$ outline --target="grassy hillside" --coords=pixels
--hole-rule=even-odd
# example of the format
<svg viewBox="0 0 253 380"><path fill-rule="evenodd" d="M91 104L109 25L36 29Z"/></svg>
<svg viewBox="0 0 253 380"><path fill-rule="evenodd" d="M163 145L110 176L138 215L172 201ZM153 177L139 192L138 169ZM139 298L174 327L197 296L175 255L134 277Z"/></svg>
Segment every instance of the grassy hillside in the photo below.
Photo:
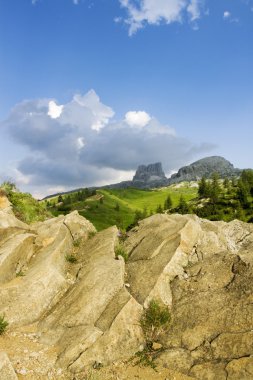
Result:
<svg viewBox="0 0 253 380"><path fill-rule="evenodd" d="M33 198L31 194L27 193L23 193L19 191L13 183L8 182L4 182L0 187L1 192L7 196L9 200L12 204L13 211L17 218L28 224L39 221L43 221L48 218L53 216L47 208L45 204L41 203Z"/></svg>
<svg viewBox="0 0 253 380"><path fill-rule="evenodd" d="M147 216L156 211L159 205L163 208L166 198L170 195L173 207L177 207L181 194L188 202L197 196L197 188L185 183L178 186L174 185L166 188L151 190L143 190L130 188L128 189L115 189L97 190L95 194L88 196L88 189L82 200L76 199L83 197L76 192L71 193L73 194L63 195L61 198L57 197L44 201L55 216L63 213L67 213L73 210L78 210L78 212L92 222L99 231L115 224L120 228L124 230L135 221L136 214L144 213Z"/></svg>

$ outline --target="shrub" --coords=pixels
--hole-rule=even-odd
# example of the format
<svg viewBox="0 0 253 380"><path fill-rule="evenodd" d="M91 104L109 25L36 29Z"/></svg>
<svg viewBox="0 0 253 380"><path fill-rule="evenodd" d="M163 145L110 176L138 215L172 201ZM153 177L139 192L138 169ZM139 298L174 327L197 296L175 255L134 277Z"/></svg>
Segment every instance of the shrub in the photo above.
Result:
<svg viewBox="0 0 253 380"><path fill-rule="evenodd" d="M73 255L71 254L67 254L65 257L66 261L70 263L76 263L77 262L77 258Z"/></svg>
<svg viewBox="0 0 253 380"><path fill-rule="evenodd" d="M8 325L8 322L6 321L4 316L2 315L0 315L0 335L2 335L5 331Z"/></svg>
<svg viewBox="0 0 253 380"><path fill-rule="evenodd" d="M95 236L96 235L96 231L89 231L88 234L88 239L89 239Z"/></svg>
<svg viewBox="0 0 253 380"><path fill-rule="evenodd" d="M148 344L151 342L155 341L159 338L160 334L168 329L171 320L171 316L167 306L163 305L159 302L155 300L151 300L151 301L148 307L144 312L140 322L141 322L141 326L143 330L147 343Z"/></svg>
<svg viewBox="0 0 253 380"><path fill-rule="evenodd" d="M79 247L81 243L81 238L79 238L73 241L73 246L75 247Z"/></svg>

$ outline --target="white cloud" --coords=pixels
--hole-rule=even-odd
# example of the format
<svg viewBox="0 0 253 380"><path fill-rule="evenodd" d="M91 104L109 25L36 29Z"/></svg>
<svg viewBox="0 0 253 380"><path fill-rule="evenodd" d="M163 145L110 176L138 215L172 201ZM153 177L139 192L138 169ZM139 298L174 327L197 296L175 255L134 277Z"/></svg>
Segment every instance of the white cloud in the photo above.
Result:
<svg viewBox="0 0 253 380"><path fill-rule="evenodd" d="M229 11L225 11L223 15L224 19L227 19L231 17L231 13Z"/></svg>
<svg viewBox="0 0 253 380"><path fill-rule="evenodd" d="M15 143L23 147L24 156L19 162L12 164L14 181L16 180L29 191L36 193L38 188L42 194L50 193L49 188L55 188L61 186L67 189L84 186L103 185L126 179L131 179L133 172L139 164L146 164L159 161L163 163L165 171L168 172L183 165L201 152L208 152L212 146L206 144L196 145L185 139L177 136L175 131L170 127L161 123L144 111L131 111L127 112L124 119L116 122L112 120L114 113L112 108L102 103L95 91L91 90L85 95L76 94L70 102L60 106L54 101L47 99L24 101L14 106L7 120L0 123L0 127L5 129L13 139ZM50 101L54 113L57 109L57 117L52 117L52 112L48 113ZM60 111L57 107L62 107Z"/></svg>
<svg viewBox="0 0 253 380"><path fill-rule="evenodd" d="M199 19L201 15L201 9L205 0L135 0L119 0L122 7L127 9L128 14L128 18L124 22L129 25L129 35L132 35L142 28L147 24L159 25L160 23L164 22L168 24L175 22L182 22L184 17L187 16L192 21Z"/></svg>
<svg viewBox="0 0 253 380"><path fill-rule="evenodd" d="M191 19L191 21L195 21L200 18L201 12L201 7L200 0L191 0L187 8L188 13L189 12Z"/></svg>
<svg viewBox="0 0 253 380"><path fill-rule="evenodd" d="M50 102L49 100L48 109L48 114L51 118L55 119L59 117L60 117L61 114L63 109L63 105L59 105L59 107L52 99Z"/></svg>
<svg viewBox="0 0 253 380"><path fill-rule="evenodd" d="M238 23L239 21L239 19L235 17L232 17L232 15L229 11L225 11L223 15L224 20L226 20L230 22L231 23Z"/></svg>
<svg viewBox="0 0 253 380"><path fill-rule="evenodd" d="M132 126L144 127L150 122L151 118L149 114L144 111L128 111L125 116L125 120L128 125L134 127Z"/></svg>
<svg viewBox="0 0 253 380"><path fill-rule="evenodd" d="M79 0L73 0L73 4L78 5L79 4Z"/></svg>

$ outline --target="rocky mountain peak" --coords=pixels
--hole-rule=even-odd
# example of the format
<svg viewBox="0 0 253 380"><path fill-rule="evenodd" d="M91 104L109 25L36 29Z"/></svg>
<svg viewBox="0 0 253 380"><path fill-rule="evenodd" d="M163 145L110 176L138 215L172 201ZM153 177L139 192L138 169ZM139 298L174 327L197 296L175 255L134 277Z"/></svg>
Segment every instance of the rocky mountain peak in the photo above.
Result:
<svg viewBox="0 0 253 380"><path fill-rule="evenodd" d="M200 179L203 177L210 178L214 172L219 174L221 178L239 176L242 170L234 168L233 164L224 158L220 156L211 156L199 160L187 166L180 168L178 172L172 175L169 180L169 184L185 181L195 181Z"/></svg>
<svg viewBox="0 0 253 380"><path fill-rule="evenodd" d="M166 177L162 167L162 164L159 162L156 163L147 165L148 166L142 165L138 166L138 168L134 177L133 178L133 182L141 182L148 183L156 181L166 180Z"/></svg>

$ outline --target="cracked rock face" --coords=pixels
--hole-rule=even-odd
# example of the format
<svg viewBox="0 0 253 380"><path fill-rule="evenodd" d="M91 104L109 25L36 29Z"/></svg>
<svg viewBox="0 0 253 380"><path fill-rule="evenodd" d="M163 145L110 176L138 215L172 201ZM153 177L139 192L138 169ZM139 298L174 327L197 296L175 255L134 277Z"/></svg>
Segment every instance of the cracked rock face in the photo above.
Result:
<svg viewBox="0 0 253 380"><path fill-rule="evenodd" d="M130 291L138 301L145 304L149 299L158 298L171 307L172 321L169 331L162 336L164 351L157 359L157 363L182 372L198 379L247 379L252 378L253 343L252 339L253 323L253 275L252 258L253 226L237 221L229 223L202 220L194 216L164 215L156 215L141 222L139 227L131 233L126 245L130 254L130 258L127 265L128 281L130 285Z"/></svg>
<svg viewBox="0 0 253 380"><path fill-rule="evenodd" d="M94 227L76 212L29 226L19 223L9 210L5 219L3 210L0 217L0 315L4 315L9 323L9 331L15 338L17 329L32 327L41 344L54 352L54 369L69 373L81 373L86 368L98 363L105 365L133 356L144 343L144 336L139 323L143 310L153 298L160 300L171 310L172 321L169 330L161 335L162 350L156 353L157 364L196 379L216 379L237 380L253 378L253 226L237 221L231 223L206 221L192 215L155 215L140 222L139 226L131 231L124 244L129 256L127 263L115 257L115 248L118 243L118 229L112 226L89 239L89 232L95 232ZM65 257L74 251L78 261L73 264L68 263ZM6 351L12 363L12 358L20 363L19 354ZM74 241L82 238L81 246L75 248ZM43 371L35 368L33 374L35 380L37 371ZM16 276L22 270L26 276Z"/></svg>

